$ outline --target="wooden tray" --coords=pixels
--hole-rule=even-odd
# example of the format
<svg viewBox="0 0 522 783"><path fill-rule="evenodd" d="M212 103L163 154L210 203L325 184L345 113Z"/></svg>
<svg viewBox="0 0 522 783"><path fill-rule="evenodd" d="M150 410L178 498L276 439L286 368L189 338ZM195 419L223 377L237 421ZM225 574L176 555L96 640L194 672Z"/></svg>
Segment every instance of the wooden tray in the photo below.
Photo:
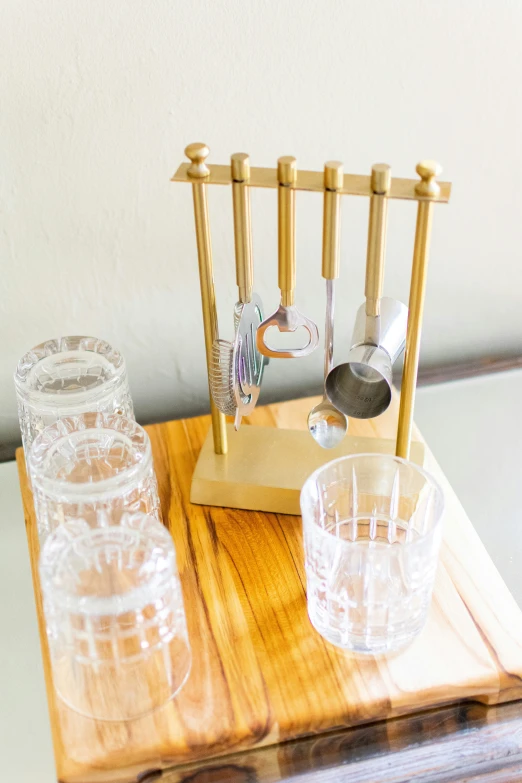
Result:
<svg viewBox="0 0 522 783"><path fill-rule="evenodd" d="M151 716L129 723L103 723L81 717L54 698L37 573L38 544L35 517L21 449L17 454L38 614L58 778L65 783L123 782L142 780L145 772L317 733L326 732L462 700L475 700L490 704L522 698L522 614L496 570L447 481L427 449L425 467L436 475L445 490L447 506L441 561L428 626L410 648L397 656L362 660L328 645L312 628L307 618L300 518L291 516L190 505L188 497L195 462L209 425L209 416L149 426L164 515L175 541L193 651L193 671L178 698ZM307 413L316 400L308 399L256 409L251 423L305 429ZM393 438L396 432L397 400L379 420L351 421L351 435Z"/></svg>

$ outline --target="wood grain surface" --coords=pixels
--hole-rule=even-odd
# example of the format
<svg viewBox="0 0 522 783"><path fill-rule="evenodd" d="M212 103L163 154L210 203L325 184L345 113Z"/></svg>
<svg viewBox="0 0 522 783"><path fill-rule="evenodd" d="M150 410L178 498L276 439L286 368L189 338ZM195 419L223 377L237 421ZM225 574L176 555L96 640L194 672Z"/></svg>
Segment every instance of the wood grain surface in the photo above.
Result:
<svg viewBox="0 0 522 783"><path fill-rule="evenodd" d="M311 627L306 614L304 570L299 517L191 505L188 500L192 471L210 422L208 416L149 426L164 516L175 541L193 651L193 669L187 685L175 700L152 715L129 723L105 723L82 718L54 698L36 569L38 550L36 526L22 452L17 454L35 588L58 777L67 783L122 782L142 780L145 772L168 767L405 714L468 699L490 704L522 698L522 613L502 581L458 501L428 450L425 463L443 485L447 503L441 559L428 626L411 647L398 655L364 660L329 646ZM293 428L306 428L306 415L316 400L308 399L256 409L251 423ZM394 437L397 417L397 400L379 420L351 421L352 435Z"/></svg>

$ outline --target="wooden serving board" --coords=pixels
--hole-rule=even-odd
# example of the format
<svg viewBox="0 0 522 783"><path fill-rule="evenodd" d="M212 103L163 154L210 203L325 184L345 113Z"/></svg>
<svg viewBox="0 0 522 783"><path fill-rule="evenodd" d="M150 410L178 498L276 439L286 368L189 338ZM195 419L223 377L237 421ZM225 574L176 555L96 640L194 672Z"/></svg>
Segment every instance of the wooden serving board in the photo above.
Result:
<svg viewBox="0 0 522 783"><path fill-rule="evenodd" d="M58 779L65 783L124 783L146 779L146 772L404 714L462 700L474 700L490 704L522 698L522 614L496 570L452 490L427 449L425 465L442 483L446 497L444 540L429 624L411 647L398 655L363 660L327 644L312 628L307 618L300 518L292 516L191 505L188 498L194 465L209 425L209 416L149 426L164 515L175 542L193 652L193 669L188 682L177 698L153 715L128 723L106 723L83 718L54 698L37 571L38 545L36 523L21 450L17 453L41 637ZM317 401L310 399L257 408L250 423L304 429L309 408ZM393 438L396 432L397 400L379 420L350 422L352 435Z"/></svg>

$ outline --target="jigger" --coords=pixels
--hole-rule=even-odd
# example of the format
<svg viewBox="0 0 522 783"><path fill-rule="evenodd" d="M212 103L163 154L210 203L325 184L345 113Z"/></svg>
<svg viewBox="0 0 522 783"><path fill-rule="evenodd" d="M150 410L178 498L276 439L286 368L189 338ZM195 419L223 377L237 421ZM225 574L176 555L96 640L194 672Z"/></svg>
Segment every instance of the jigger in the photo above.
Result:
<svg viewBox="0 0 522 783"><path fill-rule="evenodd" d="M366 302L362 305L357 314L348 361L334 368L327 377L325 387L328 398L336 408L348 416L363 419L379 416L387 409L391 401L392 377L392 366L404 349L407 323L407 308L399 301L388 298L382 298L387 218L387 199L391 182L391 170L387 164L377 164L372 167L371 183L372 191L370 206L365 289Z"/></svg>

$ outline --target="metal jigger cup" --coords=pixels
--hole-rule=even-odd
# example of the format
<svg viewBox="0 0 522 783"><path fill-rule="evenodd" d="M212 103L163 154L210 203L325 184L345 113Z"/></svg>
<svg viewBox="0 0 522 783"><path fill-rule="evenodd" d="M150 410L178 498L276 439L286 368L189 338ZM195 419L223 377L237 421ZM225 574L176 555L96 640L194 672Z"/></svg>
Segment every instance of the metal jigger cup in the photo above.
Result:
<svg viewBox="0 0 522 783"><path fill-rule="evenodd" d="M368 323L374 319L367 316L365 304L361 305L357 313L350 351L347 362L337 366L328 375L325 386L327 397L337 409L346 415L354 418L365 419L377 417L387 409L391 401L392 389L392 367L405 348L408 308L400 301L383 296L377 325ZM378 345L368 342L367 337L369 324L378 338Z"/></svg>

